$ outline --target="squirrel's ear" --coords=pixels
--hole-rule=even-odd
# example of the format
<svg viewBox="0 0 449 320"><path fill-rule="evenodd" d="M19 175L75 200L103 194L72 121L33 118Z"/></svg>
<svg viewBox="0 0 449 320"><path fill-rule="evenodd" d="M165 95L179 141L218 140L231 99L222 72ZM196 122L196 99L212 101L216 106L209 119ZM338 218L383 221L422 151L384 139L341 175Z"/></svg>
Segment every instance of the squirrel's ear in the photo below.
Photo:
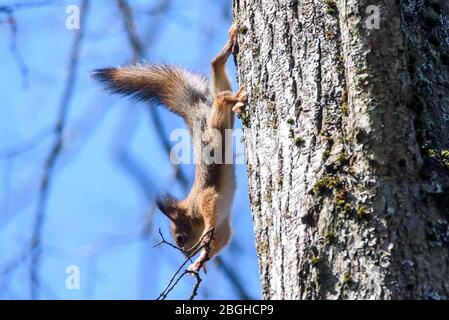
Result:
<svg viewBox="0 0 449 320"><path fill-rule="evenodd" d="M175 222L178 218L177 202L175 198L168 194L163 196L159 196L156 200L156 204L159 210L169 219L173 222Z"/></svg>

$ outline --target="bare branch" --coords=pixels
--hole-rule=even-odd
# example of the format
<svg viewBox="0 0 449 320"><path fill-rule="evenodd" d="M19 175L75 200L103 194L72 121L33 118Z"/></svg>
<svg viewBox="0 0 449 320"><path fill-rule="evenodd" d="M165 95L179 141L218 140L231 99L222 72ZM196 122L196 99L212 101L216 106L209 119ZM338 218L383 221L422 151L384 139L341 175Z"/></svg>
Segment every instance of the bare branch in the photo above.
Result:
<svg viewBox="0 0 449 320"><path fill-rule="evenodd" d="M133 54L134 54L133 61L136 62L140 59L145 55L144 47L139 39L135 25L133 19L132 10L126 0L117 0L118 7L122 14L123 20L124 20L126 33L128 37L128 40L132 48Z"/></svg>
<svg viewBox="0 0 449 320"><path fill-rule="evenodd" d="M158 232L162 240L160 242L153 246L154 247L160 246L162 244L166 244L170 246L175 249L180 250L178 251L184 252L183 249L165 240L165 239L160 228L159 228Z"/></svg>
<svg viewBox="0 0 449 320"><path fill-rule="evenodd" d="M204 248L208 254L215 230L216 229L212 228L205 232L199 240L189 251L194 250L189 255L179 267L170 280L168 284L156 300L165 300L170 292L174 289L181 279L187 274L194 274L196 278L196 282L193 288L191 298L193 299L196 295L201 279L199 275L199 272L195 272L187 269L182 272L178 277L178 275L187 263L198 253ZM199 267L200 269L206 261L202 261ZM202 245L197 246L202 243L206 239Z"/></svg>
<svg viewBox="0 0 449 320"><path fill-rule="evenodd" d="M19 156L23 154L31 151L41 143L48 137L51 135L52 131L50 128L48 128L38 132L32 137L26 141L19 144L15 146L8 148L4 150L0 150L0 159L9 158L13 158Z"/></svg>
<svg viewBox="0 0 449 320"><path fill-rule="evenodd" d="M72 121L72 127L65 130L64 139L64 151L63 156L58 161L58 165L54 171L60 170L74 159L73 155L86 143L88 137L94 130L110 109L110 105L100 105L94 96L95 103L87 109L87 111ZM1 206L0 225L0 231L8 225L11 221L32 204L32 202L38 195L38 190L40 186L40 181L42 170L31 174L21 182L19 186L10 191L8 196L2 199L5 203ZM40 132L36 133L33 137L17 145L6 148L0 152L0 160L15 160L15 157L22 156L36 148L47 139L46 134L51 138L53 132L52 128L48 128Z"/></svg>
<svg viewBox="0 0 449 320"><path fill-rule="evenodd" d="M131 8L126 0L117 0L118 7L122 15L127 36L133 52L133 63L136 63L140 60L144 58L145 52L143 42L139 38L133 18L133 13ZM156 109L149 105L148 109L152 122L156 129L156 133L166 153L169 154L171 147L170 143L166 137L165 138L164 130ZM180 170L178 165L173 164L177 173L178 180L184 188L188 186L188 181L181 169ZM164 7L168 9L168 6Z"/></svg>
<svg viewBox="0 0 449 320"><path fill-rule="evenodd" d="M199 274L199 272L187 271L189 273L193 274L195 277L196 281L193 287L192 292L189 298L189 300L193 300L196 296L201 282L202 280Z"/></svg>
<svg viewBox="0 0 449 320"><path fill-rule="evenodd" d="M133 181L139 188L143 194L146 201L150 202L154 199L156 187L152 181L154 180L146 171L144 167L132 153L129 148L136 126L136 121L138 121L138 116L136 116L136 108L129 108L126 110L127 116L120 119L120 123L112 140L111 148L115 159L120 167L131 177Z"/></svg>
<svg viewBox="0 0 449 320"><path fill-rule="evenodd" d="M22 76L23 82L23 86L26 87L28 86L28 79L29 69L22 56L17 46L18 25L14 15L15 11L45 6L56 3L53 1L37 1L33 2L20 2L13 4L0 6L0 13L4 13L7 17L7 22L10 26L11 37L10 46L10 50L20 70Z"/></svg>
<svg viewBox="0 0 449 320"><path fill-rule="evenodd" d="M20 70L22 76L23 82L23 86L26 87L28 86L28 76L29 70L17 46L17 40L18 26L16 20L14 16L14 11L8 8L4 8L0 7L0 12L7 14L7 22L10 27L11 37L10 46L10 50Z"/></svg>
<svg viewBox="0 0 449 320"><path fill-rule="evenodd" d="M28 2L18 2L14 4L4 5L0 6L0 11L7 12L11 12L19 10L28 9L45 6L57 4L57 2L55 1L32 1Z"/></svg>
<svg viewBox="0 0 449 320"><path fill-rule="evenodd" d="M11 273L12 272L25 261L29 256L30 250L31 250L30 246L26 246L18 255L13 258L6 264L0 269L0 276L3 277Z"/></svg>
<svg viewBox="0 0 449 320"><path fill-rule="evenodd" d="M145 12L147 13L145 14L153 15L162 14L168 11L169 8L172 2L172 0L161 0L159 3L149 10Z"/></svg>
<svg viewBox="0 0 449 320"><path fill-rule="evenodd" d="M163 133L165 132L163 126L163 122L158 113L157 110L150 105L148 107L150 118L154 126L162 144L162 147L169 156L171 149L171 145L168 139L166 139ZM181 169L179 165L176 165L172 163L173 169L176 175L176 178L183 188L188 188L188 180L185 175Z"/></svg>
<svg viewBox="0 0 449 320"><path fill-rule="evenodd" d="M38 271L40 263L41 253L41 248L42 230L45 219L49 192L52 178L56 162L61 154L63 146L63 138L67 116L75 85L79 54L84 32L87 10L88 10L89 0L83 0L80 8L81 16L80 27L76 32L72 48L68 70L69 74L65 87L59 108L59 112L54 129L55 136L53 145L47 158L44 167L44 171L41 180L38 203L33 225L32 242L31 240L32 252L29 273L31 285L31 296L34 300L39 298L39 278Z"/></svg>

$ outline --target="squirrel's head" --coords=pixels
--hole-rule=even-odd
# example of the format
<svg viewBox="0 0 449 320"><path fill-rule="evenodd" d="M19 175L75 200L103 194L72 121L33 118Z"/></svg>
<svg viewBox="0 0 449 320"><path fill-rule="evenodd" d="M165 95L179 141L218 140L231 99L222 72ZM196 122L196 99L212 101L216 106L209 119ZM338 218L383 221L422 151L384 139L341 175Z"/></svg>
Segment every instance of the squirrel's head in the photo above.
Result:
<svg viewBox="0 0 449 320"><path fill-rule="evenodd" d="M187 214L188 207L183 204L170 195L166 195L157 199L156 202L158 208L170 221L170 227L172 236L175 243L179 248L183 249L185 255L187 256L190 254L189 250L197 243L202 233L202 222L198 219L193 218Z"/></svg>

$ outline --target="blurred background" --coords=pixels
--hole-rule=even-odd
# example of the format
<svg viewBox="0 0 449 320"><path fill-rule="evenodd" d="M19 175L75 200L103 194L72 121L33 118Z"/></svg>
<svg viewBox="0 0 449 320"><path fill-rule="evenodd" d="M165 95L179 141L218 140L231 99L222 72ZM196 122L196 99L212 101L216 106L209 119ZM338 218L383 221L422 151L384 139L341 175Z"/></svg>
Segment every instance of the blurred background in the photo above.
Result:
<svg viewBox="0 0 449 320"><path fill-rule="evenodd" d="M137 103L121 97L108 95L89 78L89 72L97 68L130 64L142 61L175 63L208 75L210 61L225 43L231 19L231 0L82 0L76 1L0 0L0 156L0 299L157 299L183 260L182 254L167 245L152 247L160 241L159 227L166 238L170 239L168 222L154 206L154 197L168 190L178 197L185 196L193 180L193 165L172 166L167 153L174 143L169 140L171 130L184 127L183 121L159 106ZM238 187L233 208L234 235L231 244L215 259L209 263L198 292L197 299L260 299L260 291L251 217L249 212L245 166L240 163L237 168ZM188 299L195 279L184 277L167 298L174 299ZM80 29L68 29L66 24L72 13L70 5L78 6L81 14ZM71 265L79 270L80 288L71 290L66 287L66 280L70 275ZM235 89L235 68L231 58L227 67Z"/></svg>

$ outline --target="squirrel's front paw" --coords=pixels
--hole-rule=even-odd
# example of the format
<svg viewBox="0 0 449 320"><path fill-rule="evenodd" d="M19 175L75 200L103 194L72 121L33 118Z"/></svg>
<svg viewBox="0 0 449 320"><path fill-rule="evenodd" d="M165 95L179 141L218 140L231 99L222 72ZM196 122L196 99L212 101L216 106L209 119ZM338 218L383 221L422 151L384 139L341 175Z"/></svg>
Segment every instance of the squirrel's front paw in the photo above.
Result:
<svg viewBox="0 0 449 320"><path fill-rule="evenodd" d="M203 248L198 258L189 266L187 270L190 272L198 272L200 268L204 268L203 269L206 274L205 264L208 259L208 250L204 248Z"/></svg>
<svg viewBox="0 0 449 320"><path fill-rule="evenodd" d="M187 271L191 273L198 273L200 268L202 268L204 272L205 273L207 274L206 268L205 266L206 260L203 260L199 258L188 267Z"/></svg>
<svg viewBox="0 0 449 320"><path fill-rule="evenodd" d="M194 263L190 264L190 265L187 270L187 271L192 272L198 272L201 266L201 264L197 259Z"/></svg>
<svg viewBox="0 0 449 320"><path fill-rule="evenodd" d="M244 87L240 87L239 91L236 94L236 98L238 102L233 106L232 111L236 113L239 117L242 114L246 106L247 96L247 95L246 91Z"/></svg>

